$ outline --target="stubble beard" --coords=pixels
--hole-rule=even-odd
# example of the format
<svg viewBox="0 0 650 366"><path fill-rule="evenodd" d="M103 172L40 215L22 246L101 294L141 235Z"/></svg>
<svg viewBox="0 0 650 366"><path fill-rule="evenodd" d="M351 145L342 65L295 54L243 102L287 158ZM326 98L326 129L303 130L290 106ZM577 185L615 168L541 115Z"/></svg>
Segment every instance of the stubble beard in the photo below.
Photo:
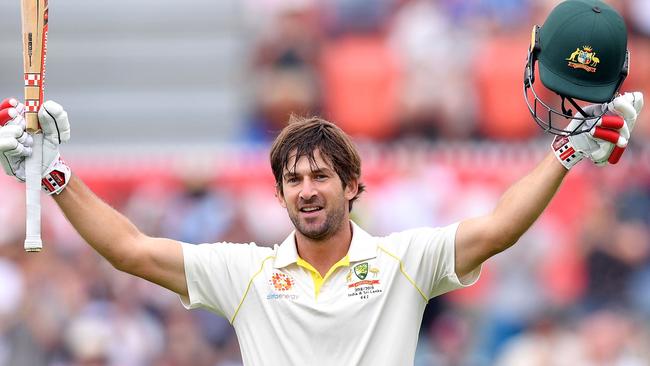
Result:
<svg viewBox="0 0 650 366"><path fill-rule="evenodd" d="M300 219L300 211L289 213L289 216L296 230L302 235L314 241L323 241L333 236L340 228L345 223L343 222L345 215L345 205L341 205L341 206L327 213L325 219L322 224L318 225L310 224Z"/></svg>

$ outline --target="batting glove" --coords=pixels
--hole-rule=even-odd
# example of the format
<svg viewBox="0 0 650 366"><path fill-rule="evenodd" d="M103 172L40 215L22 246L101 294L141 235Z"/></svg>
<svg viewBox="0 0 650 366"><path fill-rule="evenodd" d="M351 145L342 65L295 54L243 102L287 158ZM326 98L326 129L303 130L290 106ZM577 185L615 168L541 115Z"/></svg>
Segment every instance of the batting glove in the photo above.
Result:
<svg viewBox="0 0 650 366"><path fill-rule="evenodd" d="M38 114L43 136L42 188L49 194L58 194L66 187L71 175L71 170L61 159L58 148L59 144L69 141L70 135L70 127L67 114L57 102L47 101L42 106ZM16 177L20 182L25 182L25 158L31 155L33 141L31 135L25 132L26 125L24 117L25 106L14 98L7 98L0 103L0 144L0 164L6 174Z"/></svg>
<svg viewBox="0 0 650 366"><path fill-rule="evenodd" d="M589 105L582 109L588 116L598 116L602 114L602 118L596 118L585 121L579 130L585 132L571 136L556 136L552 144L553 151L558 159L566 169L570 169L580 161L586 157L593 161L597 165L616 164L619 160L626 148L632 131L635 125L637 117L643 106L643 94L638 92L624 94L617 97L610 103ZM572 130L579 126L583 121L574 119L567 125L567 130ZM575 116L582 116L580 113Z"/></svg>

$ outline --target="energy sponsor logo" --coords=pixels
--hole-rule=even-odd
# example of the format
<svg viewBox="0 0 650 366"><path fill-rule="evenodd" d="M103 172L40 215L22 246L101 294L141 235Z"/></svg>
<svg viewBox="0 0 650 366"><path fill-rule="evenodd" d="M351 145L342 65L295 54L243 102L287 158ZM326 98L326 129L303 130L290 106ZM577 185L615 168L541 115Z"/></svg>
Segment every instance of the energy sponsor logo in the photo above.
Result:
<svg viewBox="0 0 650 366"><path fill-rule="evenodd" d="M289 275L275 271L268 282L272 289L272 291L267 294L267 300L296 300L300 296L293 294L291 290L293 289L295 284L295 280Z"/></svg>
<svg viewBox="0 0 650 366"><path fill-rule="evenodd" d="M290 276L286 274L277 272L272 275L272 276L269 282L273 287L277 291L286 291L291 290L295 283L295 280Z"/></svg>
<svg viewBox="0 0 650 366"><path fill-rule="evenodd" d="M296 300L298 299L298 295L294 294L288 294L271 292L267 295L267 300Z"/></svg>

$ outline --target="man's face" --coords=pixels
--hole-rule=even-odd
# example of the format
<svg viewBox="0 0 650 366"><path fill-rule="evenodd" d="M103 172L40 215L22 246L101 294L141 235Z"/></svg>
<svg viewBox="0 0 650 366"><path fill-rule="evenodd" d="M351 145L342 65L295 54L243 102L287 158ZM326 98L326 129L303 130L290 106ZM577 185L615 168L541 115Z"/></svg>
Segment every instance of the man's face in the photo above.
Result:
<svg viewBox="0 0 650 366"><path fill-rule="evenodd" d="M323 159L319 150L314 150L314 156L316 165L311 167L307 157L301 157L295 165L295 171L293 170L295 155L289 160L288 168L283 173L282 182L283 194L278 191L277 196L280 203L286 210L297 231L306 237L315 240L324 240L336 233L349 219L349 202L357 193L357 182L350 184L344 188L338 175L327 161Z"/></svg>

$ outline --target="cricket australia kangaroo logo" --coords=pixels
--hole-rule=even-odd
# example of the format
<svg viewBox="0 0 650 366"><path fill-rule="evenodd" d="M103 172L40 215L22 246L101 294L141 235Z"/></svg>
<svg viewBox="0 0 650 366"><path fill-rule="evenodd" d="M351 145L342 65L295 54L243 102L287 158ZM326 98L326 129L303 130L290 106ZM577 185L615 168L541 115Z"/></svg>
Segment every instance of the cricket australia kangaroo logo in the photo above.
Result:
<svg viewBox="0 0 650 366"><path fill-rule="evenodd" d="M357 265L350 269L346 277L346 281L348 290L348 297L356 297L363 300L366 300L375 295L381 294L383 291L381 287L380 280L378 277L380 272L379 268L371 266L368 262L357 264ZM358 280L356 282L353 278L353 273Z"/></svg>
<svg viewBox="0 0 650 366"><path fill-rule="evenodd" d="M357 277L361 280L363 280L367 277L369 270L369 266L367 262L366 262L359 264L354 267L354 272Z"/></svg>
<svg viewBox="0 0 650 366"><path fill-rule="evenodd" d="M592 73L597 71L597 66L600 62L600 58L596 57L596 53L591 46L585 45L581 48L577 47L575 51L573 51L569 57L564 60L569 61L567 66L577 69L582 69L588 72L592 72Z"/></svg>

